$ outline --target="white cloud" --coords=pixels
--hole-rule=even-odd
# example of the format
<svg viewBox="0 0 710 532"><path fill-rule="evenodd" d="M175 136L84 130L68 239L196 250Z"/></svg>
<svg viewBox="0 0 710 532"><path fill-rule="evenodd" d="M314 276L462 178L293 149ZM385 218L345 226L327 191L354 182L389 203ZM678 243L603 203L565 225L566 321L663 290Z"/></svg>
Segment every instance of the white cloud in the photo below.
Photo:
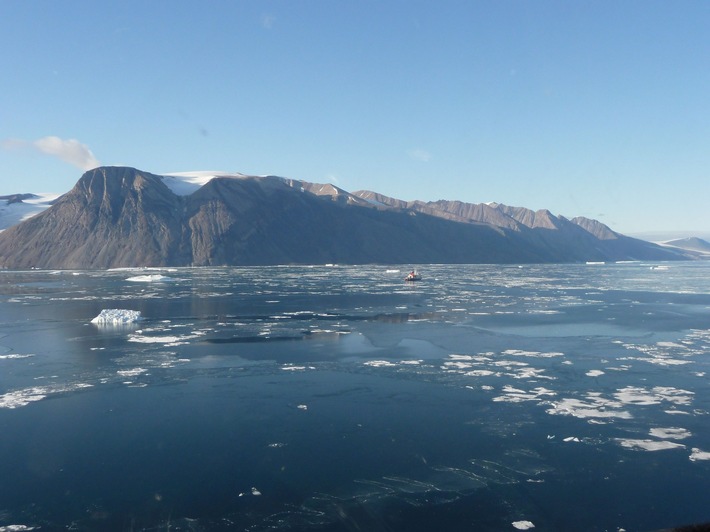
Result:
<svg viewBox="0 0 710 532"><path fill-rule="evenodd" d="M100 166L100 162L96 158L89 147L75 139L63 139L56 136L47 136L33 141L27 141L19 139L5 139L0 142L0 146L5 150L15 150L28 149L52 156L79 168L86 171Z"/></svg>
<svg viewBox="0 0 710 532"><path fill-rule="evenodd" d="M275 19L273 15L266 13L262 15L261 22L263 28L268 30L272 29Z"/></svg>
<svg viewBox="0 0 710 532"><path fill-rule="evenodd" d="M431 153L425 150L421 149L413 149L408 152L409 157L415 160L423 162L428 162L432 159Z"/></svg>
<svg viewBox="0 0 710 532"><path fill-rule="evenodd" d="M47 136L33 142L32 145L38 150L43 153L54 156L83 170L89 170L101 165L89 148L75 139L64 139L54 136Z"/></svg>

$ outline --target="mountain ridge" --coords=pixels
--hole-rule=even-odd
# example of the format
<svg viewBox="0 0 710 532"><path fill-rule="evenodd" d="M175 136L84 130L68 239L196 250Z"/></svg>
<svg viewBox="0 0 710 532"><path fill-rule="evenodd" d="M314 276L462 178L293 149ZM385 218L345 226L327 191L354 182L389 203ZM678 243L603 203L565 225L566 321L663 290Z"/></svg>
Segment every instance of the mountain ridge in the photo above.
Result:
<svg viewBox="0 0 710 532"><path fill-rule="evenodd" d="M501 263L572 262L622 260L675 260L692 258L682 250L665 248L622 235L595 220L557 216L544 209L538 211L499 204L471 204L458 201L408 202L369 191L348 192L336 186L273 176L218 175L200 182L178 194L169 186L178 183L163 176L128 167L100 167L85 173L70 191L56 199L48 209L0 233L0 267L75 269L150 266L177 266L360 263Z"/></svg>

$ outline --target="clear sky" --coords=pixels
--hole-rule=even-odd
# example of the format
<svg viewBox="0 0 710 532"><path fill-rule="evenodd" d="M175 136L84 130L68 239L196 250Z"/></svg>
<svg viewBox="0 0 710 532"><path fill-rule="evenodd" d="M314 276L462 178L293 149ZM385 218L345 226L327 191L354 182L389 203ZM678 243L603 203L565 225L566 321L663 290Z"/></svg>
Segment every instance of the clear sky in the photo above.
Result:
<svg viewBox="0 0 710 532"><path fill-rule="evenodd" d="M68 191L86 170L97 165L127 165L155 173L206 170L278 175L315 182L330 182L350 191L369 189L405 200L455 199L475 203L492 201L535 209L546 208L559 215L593 217L624 233L664 230L710 231L710 1L602 0L484 0L252 0L178 1L0 0L0 193Z"/></svg>

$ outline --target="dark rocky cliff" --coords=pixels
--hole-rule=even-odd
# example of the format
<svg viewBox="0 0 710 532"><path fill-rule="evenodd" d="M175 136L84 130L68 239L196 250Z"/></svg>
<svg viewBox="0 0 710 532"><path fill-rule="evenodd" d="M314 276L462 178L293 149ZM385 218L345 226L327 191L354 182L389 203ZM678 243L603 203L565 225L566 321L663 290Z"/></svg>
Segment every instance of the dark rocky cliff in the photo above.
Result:
<svg viewBox="0 0 710 532"><path fill-rule="evenodd" d="M617 234L595 221L576 222L542 211L455 202L403 202L372 193L348 193L331 185L321 185L273 177L215 178L187 197L175 195L159 176L125 167L102 167L85 173L72 190L61 197L46 211L0 233L0 268L50 268L65 269L158 266L243 265L343 263L501 263L566 262L643 259L664 260L688 258L680 252Z"/></svg>

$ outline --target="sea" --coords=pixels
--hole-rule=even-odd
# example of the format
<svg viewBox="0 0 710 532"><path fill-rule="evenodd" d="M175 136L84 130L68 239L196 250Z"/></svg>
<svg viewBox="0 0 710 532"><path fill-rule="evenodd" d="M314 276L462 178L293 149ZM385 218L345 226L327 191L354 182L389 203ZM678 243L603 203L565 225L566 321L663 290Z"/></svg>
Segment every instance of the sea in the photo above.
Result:
<svg viewBox="0 0 710 532"><path fill-rule="evenodd" d="M710 261L543 265L344 265L138 269L98 271L0 271L0 532L73 530L190 531L650 531L710 522ZM405 283L404 276L415 267L422 281Z"/></svg>

